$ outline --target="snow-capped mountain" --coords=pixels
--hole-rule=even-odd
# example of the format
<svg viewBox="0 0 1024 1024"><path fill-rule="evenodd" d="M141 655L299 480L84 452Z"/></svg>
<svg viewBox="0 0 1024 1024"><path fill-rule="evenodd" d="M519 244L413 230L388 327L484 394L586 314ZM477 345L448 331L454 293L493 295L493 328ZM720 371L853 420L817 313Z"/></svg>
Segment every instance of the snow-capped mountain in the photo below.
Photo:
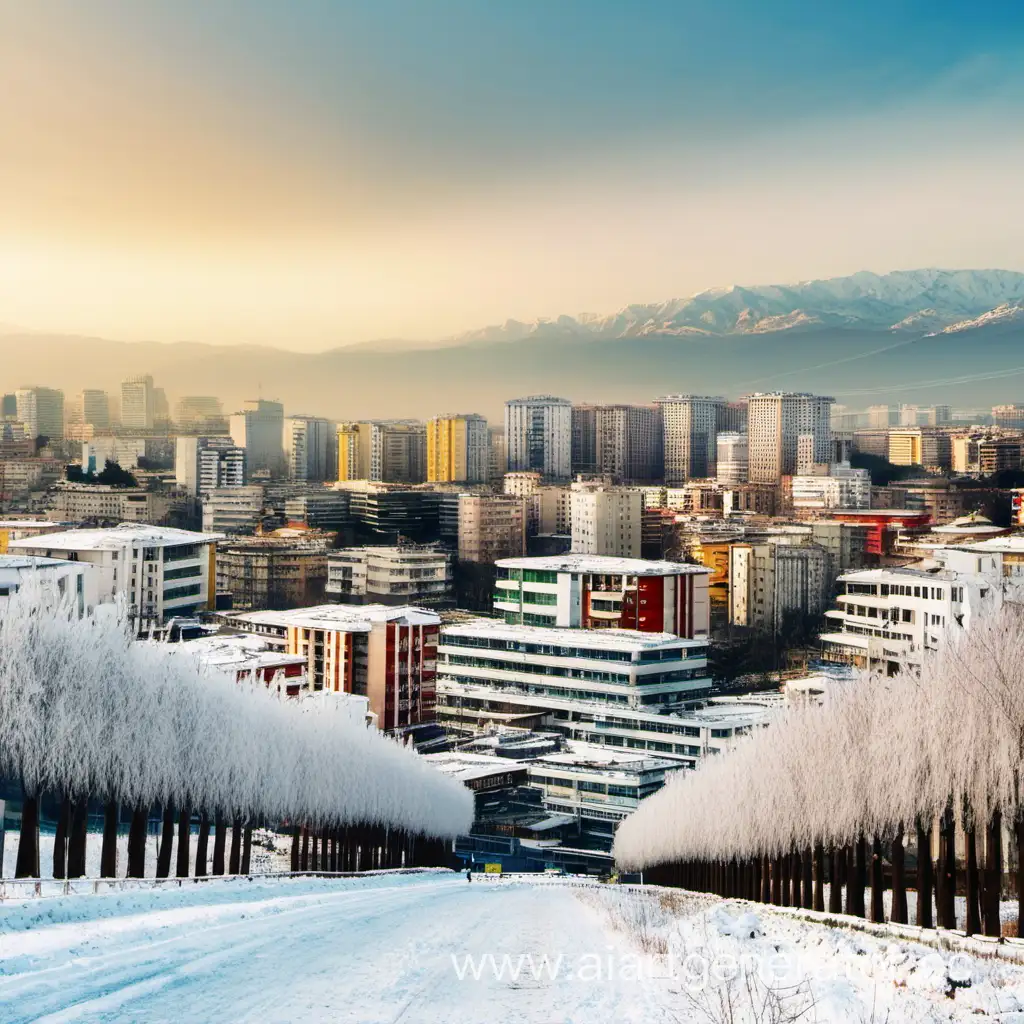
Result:
<svg viewBox="0 0 1024 1024"><path fill-rule="evenodd" d="M925 269L879 275L865 271L846 277L807 281L789 285L734 286L701 292L689 298L628 306L610 315L585 314L526 322L514 321L466 333L450 340L452 344L494 343L536 338L616 339L654 335L719 335L768 333L823 326L934 334L944 331L962 331L1024 316L1024 274L1005 270L957 270Z"/></svg>

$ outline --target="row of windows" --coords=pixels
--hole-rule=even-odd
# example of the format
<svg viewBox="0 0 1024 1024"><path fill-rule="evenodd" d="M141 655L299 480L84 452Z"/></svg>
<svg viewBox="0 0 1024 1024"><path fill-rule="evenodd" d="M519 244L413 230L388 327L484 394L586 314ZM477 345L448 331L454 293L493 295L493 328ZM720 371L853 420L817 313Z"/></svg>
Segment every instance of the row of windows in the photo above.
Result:
<svg viewBox="0 0 1024 1024"><path fill-rule="evenodd" d="M499 590L494 593L494 600L498 602L504 602L519 603L527 605L550 606L556 605L558 601L558 594L543 592L526 591L519 594L513 591Z"/></svg>
<svg viewBox="0 0 1024 1024"><path fill-rule="evenodd" d="M181 568L165 570L164 577L164 581L186 578L194 578L202 575L202 568L199 566L186 566Z"/></svg>
<svg viewBox="0 0 1024 1024"><path fill-rule="evenodd" d="M483 650L512 651L523 654L542 655L566 658L582 658L590 660L602 660L622 662L629 662L633 659L631 651L601 648L595 649L562 646L489 637L469 636L446 634L443 641L446 646L458 646Z"/></svg>
<svg viewBox="0 0 1024 1024"><path fill-rule="evenodd" d="M165 601L173 600L184 597L199 596L202 588L200 584L189 585L176 587L164 590L163 596Z"/></svg>

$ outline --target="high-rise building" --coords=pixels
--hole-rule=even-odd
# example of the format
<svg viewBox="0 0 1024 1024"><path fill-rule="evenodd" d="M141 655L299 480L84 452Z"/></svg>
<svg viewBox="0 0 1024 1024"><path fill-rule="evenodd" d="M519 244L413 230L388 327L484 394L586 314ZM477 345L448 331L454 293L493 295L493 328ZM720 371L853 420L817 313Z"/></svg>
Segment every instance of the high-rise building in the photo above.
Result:
<svg viewBox="0 0 1024 1024"><path fill-rule="evenodd" d="M952 442L949 434L935 428L919 427L893 430L889 431L888 448L888 460L895 465L913 466L918 465L930 468L949 469L952 462Z"/></svg>
<svg viewBox="0 0 1024 1024"><path fill-rule="evenodd" d="M828 575L829 557L825 549L815 544L768 543L734 543L730 548L730 623L760 631L778 633L787 615L819 616L825 611L828 588L831 582Z"/></svg>
<svg viewBox="0 0 1024 1024"><path fill-rule="evenodd" d="M428 421L426 430L427 466L427 481L433 483L486 483L490 478L490 438L486 418L476 414L448 414L435 417Z"/></svg>
<svg viewBox="0 0 1024 1024"><path fill-rule="evenodd" d="M746 398L738 401L727 402L719 409L718 428L719 433L737 433L746 434L748 425L748 404Z"/></svg>
<svg viewBox="0 0 1024 1024"><path fill-rule="evenodd" d="M329 554L326 593L331 600L352 604L376 603L393 605L414 603L420 607L452 604L452 553L434 545L405 544L398 546L374 546L333 551Z"/></svg>
<svg viewBox="0 0 1024 1024"><path fill-rule="evenodd" d="M289 479L297 481L319 482L332 481L337 478L337 426L332 421L320 417L293 415L283 420L282 444Z"/></svg>
<svg viewBox="0 0 1024 1024"><path fill-rule="evenodd" d="M593 474L599 472L597 449L597 425L598 407L593 405L573 405L571 412L571 474Z"/></svg>
<svg viewBox="0 0 1024 1024"><path fill-rule="evenodd" d="M636 558L641 555L642 495L638 489L586 484L574 484L570 493L571 550L573 554Z"/></svg>
<svg viewBox="0 0 1024 1024"><path fill-rule="evenodd" d="M462 494L459 499L458 554L460 560L481 563L492 563L501 558L522 556L526 549L526 499L505 495L476 495Z"/></svg>
<svg viewBox="0 0 1024 1024"><path fill-rule="evenodd" d="M867 408L867 428L872 429L880 429L898 425L900 418L900 407L891 405L875 405Z"/></svg>
<svg viewBox="0 0 1024 1024"><path fill-rule="evenodd" d="M219 488L235 488L244 486L246 482L246 453L244 448L235 445L231 438L226 436L180 436L175 439L175 481L178 486L192 495L202 495Z"/></svg>
<svg viewBox="0 0 1024 1024"><path fill-rule="evenodd" d="M756 483L777 483L784 477L808 471L814 463L830 463L832 455L832 436L830 414L833 398L802 393L782 393L752 394L748 401L748 427L749 481Z"/></svg>
<svg viewBox="0 0 1024 1024"><path fill-rule="evenodd" d="M365 480L388 483L421 483L426 480L427 464L427 432L424 423L411 421L369 421L341 424L337 431L339 481Z"/></svg>
<svg viewBox="0 0 1024 1024"><path fill-rule="evenodd" d="M749 458L748 453L748 438L747 433L725 432L718 434L716 445L717 449L717 458L716 477L719 483L729 486L743 484L748 481Z"/></svg>
<svg viewBox="0 0 1024 1024"><path fill-rule="evenodd" d="M661 412L663 435L663 453L666 485L675 486L693 478L707 478L715 475L716 441L720 411L725 405L724 398L690 395L671 395L656 400Z"/></svg>
<svg viewBox="0 0 1024 1024"><path fill-rule="evenodd" d="M1015 430L1024 430L1024 403L1000 404L992 407L992 418L995 426Z"/></svg>
<svg viewBox="0 0 1024 1024"><path fill-rule="evenodd" d="M505 431L503 426L489 426L488 430L489 452L489 478L492 482L501 480L507 470L508 455Z"/></svg>
<svg viewBox="0 0 1024 1024"><path fill-rule="evenodd" d="M275 401L258 399L245 401L242 410L230 417L230 433L234 443L246 450L248 473L266 470L279 473L283 468L284 456L282 439L284 415L283 405Z"/></svg>
<svg viewBox="0 0 1024 1024"><path fill-rule="evenodd" d="M569 400L550 396L533 396L509 401L505 407L505 424L509 471L536 471L553 480L565 480L571 476L572 407Z"/></svg>
<svg viewBox="0 0 1024 1024"><path fill-rule="evenodd" d="M0 414L5 419L17 418L17 396L13 393L9 393L3 395L0 399Z"/></svg>
<svg viewBox="0 0 1024 1024"><path fill-rule="evenodd" d="M86 389L81 392L80 399L83 422L101 430L110 428L110 415L108 395L104 390Z"/></svg>
<svg viewBox="0 0 1024 1024"><path fill-rule="evenodd" d="M170 421L170 405L164 388L154 387L152 390L153 414L153 422L155 426L161 426L166 427Z"/></svg>
<svg viewBox="0 0 1024 1024"><path fill-rule="evenodd" d="M121 384L121 422L123 427L134 429L149 429L153 427L155 419L155 410L153 377L149 375L136 375L128 378Z"/></svg>
<svg viewBox="0 0 1024 1024"><path fill-rule="evenodd" d="M611 479L616 483L649 483L663 476L661 410L655 406L608 405L596 407L596 472Z"/></svg>
<svg viewBox="0 0 1024 1024"><path fill-rule="evenodd" d="M211 421L220 421L224 419L223 409L220 399L213 396L185 396L178 401L175 407L174 421L181 427L203 426Z"/></svg>
<svg viewBox="0 0 1024 1024"><path fill-rule="evenodd" d="M16 393L16 407L18 420L25 424L27 432L33 439L42 436L52 439L61 439L64 435L64 396L62 391L43 387L20 388Z"/></svg>

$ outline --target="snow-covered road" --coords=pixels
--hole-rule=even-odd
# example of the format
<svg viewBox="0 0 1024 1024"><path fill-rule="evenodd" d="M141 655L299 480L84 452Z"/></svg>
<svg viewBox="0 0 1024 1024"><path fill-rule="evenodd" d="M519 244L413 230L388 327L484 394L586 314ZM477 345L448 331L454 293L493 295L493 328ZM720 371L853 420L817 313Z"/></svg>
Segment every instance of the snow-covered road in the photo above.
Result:
<svg viewBox="0 0 1024 1024"><path fill-rule="evenodd" d="M218 882L192 887L6 902L0 906L0 1021L279 1022L314 1021L577 1024L775 1019L816 1021L975 1019L979 1012L1024 1024L1024 968L951 956L922 947L801 922L731 904L655 889L642 891L514 879L495 882L438 872L331 880L292 879ZM714 971L746 956L767 963L781 956L793 974L762 984L715 979ZM754 1016L754 1000L781 1001L780 1012ZM665 973L668 952L678 954L672 974Z"/></svg>

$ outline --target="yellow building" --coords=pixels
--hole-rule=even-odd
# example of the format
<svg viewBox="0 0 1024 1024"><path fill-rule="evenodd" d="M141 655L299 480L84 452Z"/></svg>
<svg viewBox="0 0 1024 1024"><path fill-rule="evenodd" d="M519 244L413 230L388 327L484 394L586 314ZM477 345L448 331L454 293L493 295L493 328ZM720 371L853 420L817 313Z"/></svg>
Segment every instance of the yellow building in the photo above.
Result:
<svg viewBox="0 0 1024 1024"><path fill-rule="evenodd" d="M368 473L362 472L361 461L361 452L366 446L360 444L360 424L352 423L338 424L337 432L338 454L338 481L348 481L368 478Z"/></svg>
<svg viewBox="0 0 1024 1024"><path fill-rule="evenodd" d="M888 461L894 465L913 466L923 465L922 442L922 433L916 430L900 431L893 431L889 432L888 447Z"/></svg>
<svg viewBox="0 0 1024 1024"><path fill-rule="evenodd" d="M484 417L474 414L449 414L432 418L427 424L427 481L433 483L483 483L489 479L489 437L487 423Z"/></svg>

